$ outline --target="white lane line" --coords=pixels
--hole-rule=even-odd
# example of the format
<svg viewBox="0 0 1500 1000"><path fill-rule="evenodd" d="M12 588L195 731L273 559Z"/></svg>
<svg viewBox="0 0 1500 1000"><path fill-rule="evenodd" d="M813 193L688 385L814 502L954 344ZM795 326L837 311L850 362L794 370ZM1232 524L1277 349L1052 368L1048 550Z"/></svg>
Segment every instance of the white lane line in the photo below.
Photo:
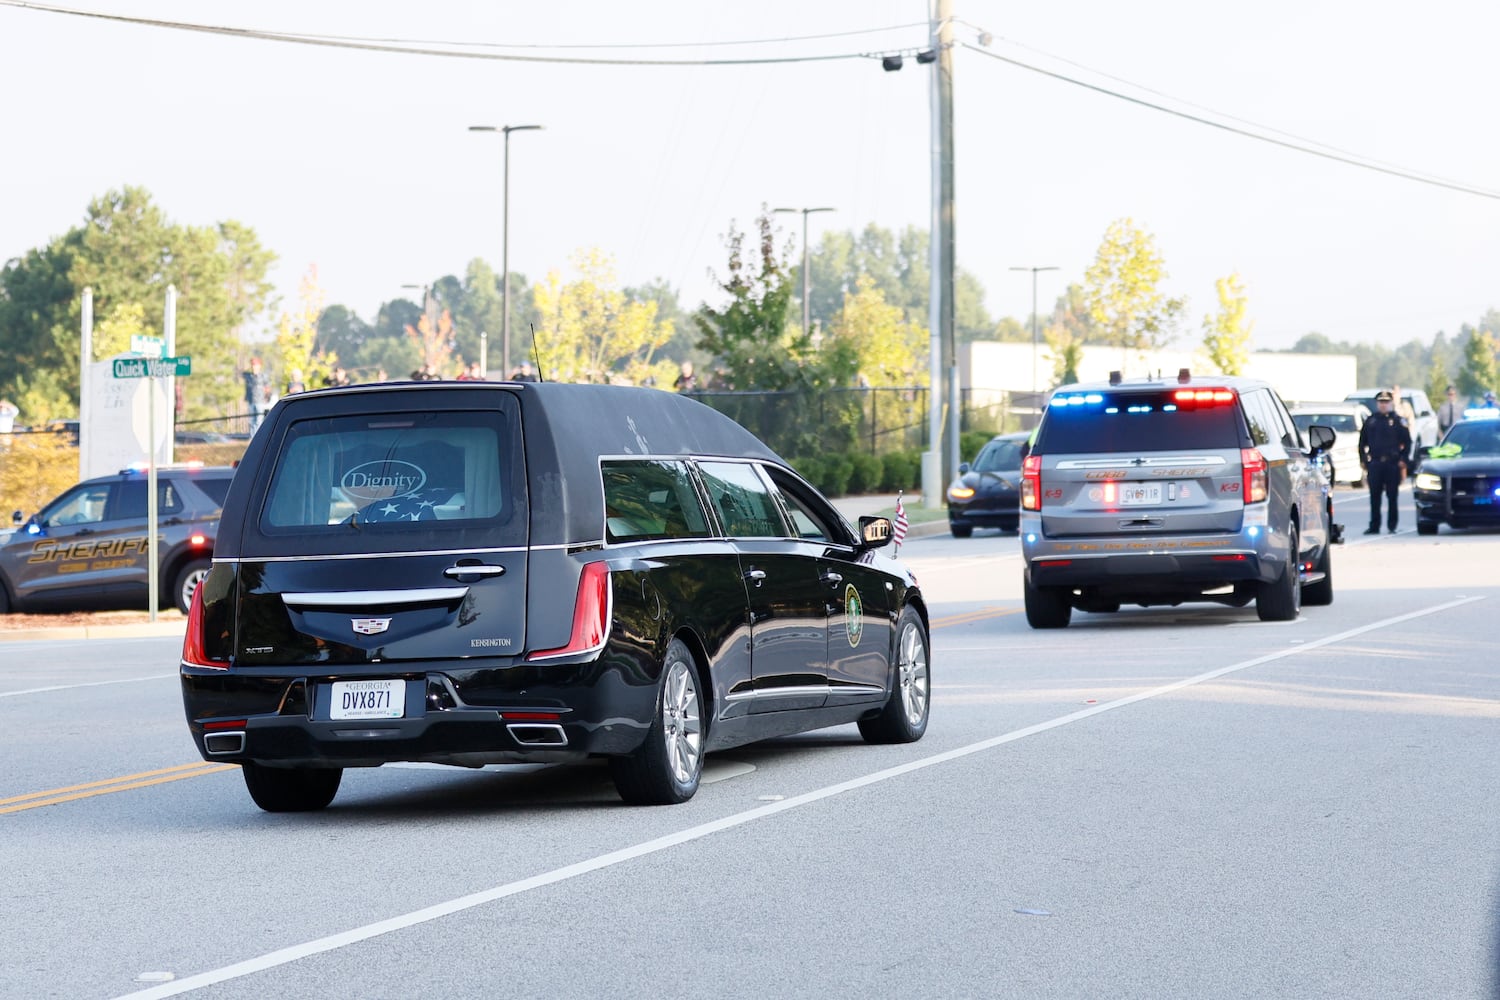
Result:
<svg viewBox="0 0 1500 1000"><path fill-rule="evenodd" d="M1480 597L1466 597L1389 618L1089 708L988 739L761 806L550 871L276 951L170 983L125 995L117 1000L153 1000L175 996L287 964L458 913L485 904L628 862L812 803L981 752L1040 733L1237 672L1484 599Z"/></svg>
<svg viewBox="0 0 1500 1000"><path fill-rule="evenodd" d="M102 681L52 686L21 690L0 692L0 698L98 686L145 681L177 677L176 673L114 679Z"/></svg>

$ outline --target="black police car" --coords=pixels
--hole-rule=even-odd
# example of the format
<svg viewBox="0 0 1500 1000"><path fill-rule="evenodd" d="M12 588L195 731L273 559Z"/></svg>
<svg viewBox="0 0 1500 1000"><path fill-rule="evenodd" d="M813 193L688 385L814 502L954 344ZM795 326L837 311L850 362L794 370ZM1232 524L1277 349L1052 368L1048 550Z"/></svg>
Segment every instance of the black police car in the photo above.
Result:
<svg viewBox="0 0 1500 1000"><path fill-rule="evenodd" d="M145 471L128 468L115 475L93 478L73 486L28 519L15 511L16 528L0 546L0 612L148 607L148 477ZM185 465L157 468L159 605L187 611L196 586L208 571L221 512L234 468Z"/></svg>
<svg viewBox="0 0 1500 1000"><path fill-rule="evenodd" d="M1439 445L1429 449L1420 449L1421 463L1413 484L1413 494L1417 515L1417 532L1423 535L1434 535L1444 522L1453 528L1500 527L1500 420L1487 414L1500 415L1500 411L1479 411L1476 417L1463 420L1451 427Z"/></svg>
<svg viewBox="0 0 1500 1000"><path fill-rule="evenodd" d="M607 757L621 797L636 803L678 803L695 794L705 753L779 735L853 722L871 742L906 742L923 736L929 716L928 614L911 574L883 552L892 528L886 518L861 518L858 531L766 446L730 419L685 396L648 389L568 384L432 382L365 385L286 397L273 408L247 450L229 494L214 562L190 613L180 666L187 722L205 759L240 763L251 798L269 812L319 809L334 799L344 768L417 761L462 765Z"/></svg>
<svg viewBox="0 0 1500 1000"><path fill-rule="evenodd" d="M964 463L959 466L959 476L946 490L950 530L954 537L969 538L975 527L992 527L1011 532L1017 531L1019 519L1021 468L1027 449L1028 432L995 436L981 449L972 464Z"/></svg>

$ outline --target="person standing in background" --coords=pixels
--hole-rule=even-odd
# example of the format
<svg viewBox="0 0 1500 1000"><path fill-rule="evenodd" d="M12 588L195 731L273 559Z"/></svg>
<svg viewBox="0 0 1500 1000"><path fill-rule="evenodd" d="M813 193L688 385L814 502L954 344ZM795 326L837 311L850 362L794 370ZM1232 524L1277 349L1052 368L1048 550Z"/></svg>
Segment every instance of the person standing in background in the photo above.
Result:
<svg viewBox="0 0 1500 1000"><path fill-rule="evenodd" d="M286 384L285 395L304 392L306 389L305 381L302 369L298 368L293 368Z"/></svg>
<svg viewBox="0 0 1500 1000"><path fill-rule="evenodd" d="M1370 523L1365 535L1378 534L1380 530L1382 496L1386 498L1388 532L1395 534L1398 522L1398 491L1406 472L1407 457L1411 450L1411 438L1406 423L1393 412L1393 394L1382 389L1376 396L1378 412L1363 423L1359 437L1360 462L1366 473L1370 495Z"/></svg>
<svg viewBox="0 0 1500 1000"><path fill-rule="evenodd" d="M1451 426L1462 418L1462 411L1458 403L1457 394L1455 386L1450 384L1446 387L1445 396L1445 401L1439 406L1437 416L1438 420L1440 437L1445 434Z"/></svg>
<svg viewBox="0 0 1500 1000"><path fill-rule="evenodd" d="M244 398L247 405L250 417L249 431L253 434L261 424L270 400L270 380L263 371L261 359L257 356L251 358L249 368L241 374L245 385Z"/></svg>

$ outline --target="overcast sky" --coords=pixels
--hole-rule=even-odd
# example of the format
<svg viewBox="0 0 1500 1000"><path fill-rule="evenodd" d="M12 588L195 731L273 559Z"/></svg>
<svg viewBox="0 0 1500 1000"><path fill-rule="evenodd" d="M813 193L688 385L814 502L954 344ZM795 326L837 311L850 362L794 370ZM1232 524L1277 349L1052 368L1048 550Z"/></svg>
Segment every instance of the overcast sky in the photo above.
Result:
<svg viewBox="0 0 1500 1000"><path fill-rule="evenodd" d="M501 139L467 132L469 124L543 124L546 130L511 136L510 265L535 280L585 246L612 252L627 285L665 277L691 306L715 294L709 271L724 268L723 233L750 224L762 205L836 207L811 219L812 243L828 228L928 226L930 207L930 71L910 60L896 73L869 59L735 66L588 66L393 55L190 33L0 5L0 80L7 98L0 172L0 260L20 255L79 223L90 199L123 184L144 185L177 223L246 222L281 259L272 276L289 306L305 267L316 263L328 296L371 319L379 304L482 256L499 268L501 253ZM1258 347L1287 347L1305 332L1395 344L1472 323L1500 301L1500 201L1387 176L1226 133L961 49L955 53L957 260L981 279L994 315L1029 316L1032 281L1011 266L1058 265L1038 282L1044 311L1068 282L1080 282L1110 220L1128 216L1155 236L1170 273L1166 291L1189 298L1188 344L1215 303L1214 279L1238 270L1248 288ZM1500 193L1500 133L1493 114L1500 4L1435 0L1424 5L1268 0L1249 5L1160 0L1007 3L954 0L958 43L977 46L981 29L994 37L987 51L1224 122L1231 117L1396 167ZM626 59L735 59L879 52L924 46L927 8L921 0L504 2L65 0L92 11L256 29L413 41L537 46L461 50ZM787 233L800 239L800 220L782 216ZM685 46L769 39L772 44Z"/></svg>

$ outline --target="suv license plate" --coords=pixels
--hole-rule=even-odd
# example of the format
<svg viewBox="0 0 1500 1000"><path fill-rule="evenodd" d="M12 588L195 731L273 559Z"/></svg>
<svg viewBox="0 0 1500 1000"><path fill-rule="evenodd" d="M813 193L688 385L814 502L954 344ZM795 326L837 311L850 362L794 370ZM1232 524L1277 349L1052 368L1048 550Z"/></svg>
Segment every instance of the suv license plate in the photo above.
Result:
<svg viewBox="0 0 1500 1000"><path fill-rule="evenodd" d="M1160 484L1122 484L1120 488L1120 501L1121 506L1161 504L1162 489Z"/></svg>
<svg viewBox="0 0 1500 1000"><path fill-rule="evenodd" d="M386 718L400 718L404 716L405 681L398 679L382 679L336 682L332 686L332 703L330 707L330 719L343 720Z"/></svg>

